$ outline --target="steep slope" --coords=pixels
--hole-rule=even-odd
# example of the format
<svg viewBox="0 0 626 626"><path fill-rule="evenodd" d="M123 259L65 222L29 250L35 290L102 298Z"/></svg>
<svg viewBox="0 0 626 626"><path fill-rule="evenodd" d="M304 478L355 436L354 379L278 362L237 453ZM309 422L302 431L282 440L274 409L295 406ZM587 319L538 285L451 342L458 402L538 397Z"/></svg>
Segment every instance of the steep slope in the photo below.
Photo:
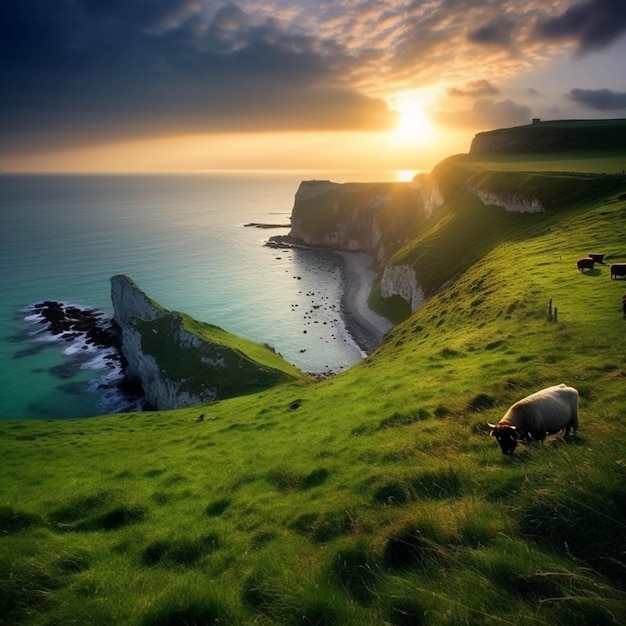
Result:
<svg viewBox="0 0 626 626"><path fill-rule="evenodd" d="M127 361L129 377L140 380L148 406L158 409L177 408L254 392L287 381L307 381L306 376L269 348L241 338L212 325L199 322L184 314L168 311L148 297L127 276L114 276L111 280L114 317L122 329L122 350Z"/></svg>
<svg viewBox="0 0 626 626"><path fill-rule="evenodd" d="M437 166L432 174L441 191L444 202L424 225L421 232L390 259L382 274L383 296L394 295L392 290L384 291L387 273L393 272L398 267L406 268L405 273L414 285L419 285L423 293L420 305L450 281L454 279L468 266L480 259L493 248L505 241L519 238L526 230L550 223L558 212L571 212L585 202L617 193L626 187L626 176L619 174L531 171L508 171L492 159L484 162L475 156L460 155L446 160Z"/></svg>
<svg viewBox="0 0 626 626"><path fill-rule="evenodd" d="M293 242L342 250L368 252L384 262L396 250L414 237L428 216L441 200L435 187L427 175L419 175L410 183L348 183L340 184L329 181L303 181L296 194L291 217L291 228L288 239Z"/></svg>

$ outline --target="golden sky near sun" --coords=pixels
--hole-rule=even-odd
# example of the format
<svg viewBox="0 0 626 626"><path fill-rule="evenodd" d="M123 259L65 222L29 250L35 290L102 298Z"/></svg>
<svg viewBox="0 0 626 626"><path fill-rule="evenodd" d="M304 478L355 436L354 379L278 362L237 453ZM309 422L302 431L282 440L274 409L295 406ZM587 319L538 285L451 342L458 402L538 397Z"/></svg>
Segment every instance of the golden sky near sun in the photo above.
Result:
<svg viewBox="0 0 626 626"><path fill-rule="evenodd" d="M613 0L471 0L388 0L382 4L364 0L307 1L277 0L190 0L102 2L83 0L55 4L54 12L42 10L41 0L19 0L3 7L0 101L0 169L96 171L257 168L428 169L450 153L466 152L476 132L528 123L533 119L620 117L626 116L626 36L626 3Z"/></svg>
<svg viewBox="0 0 626 626"><path fill-rule="evenodd" d="M26 169L36 171L123 171L221 169L365 169L385 170L408 169L428 170L436 163L452 153L468 151L471 138L467 133L438 131L423 113L416 116L400 117L397 127L385 132L304 132L189 135L111 143L30 155L13 161L12 169Z"/></svg>

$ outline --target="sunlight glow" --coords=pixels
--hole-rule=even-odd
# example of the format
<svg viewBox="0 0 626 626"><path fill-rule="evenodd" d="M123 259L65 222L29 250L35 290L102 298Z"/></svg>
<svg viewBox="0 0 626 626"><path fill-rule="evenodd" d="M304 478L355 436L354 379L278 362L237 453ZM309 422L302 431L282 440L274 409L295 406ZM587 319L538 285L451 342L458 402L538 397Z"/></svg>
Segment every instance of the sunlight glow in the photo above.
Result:
<svg viewBox="0 0 626 626"><path fill-rule="evenodd" d="M250 169L376 170L404 170L402 178L409 181L411 172L430 169L453 151L461 151L468 142L466 136L454 146L437 130L437 141L431 141L425 145L420 142L397 141L393 132L319 132L308 132L217 134L184 135L95 145L23 156L17 155L2 165L6 168L15 171L46 171L97 172Z"/></svg>
<svg viewBox="0 0 626 626"><path fill-rule="evenodd" d="M398 112L398 119L396 127L393 133L394 138L397 142L402 143L423 144L432 141L434 133L434 128L420 101L414 98L408 97L403 97L391 106Z"/></svg>
<svg viewBox="0 0 626 626"><path fill-rule="evenodd" d="M422 170L410 170L403 169L395 171L395 177L397 182L409 182L413 180L413 178Z"/></svg>

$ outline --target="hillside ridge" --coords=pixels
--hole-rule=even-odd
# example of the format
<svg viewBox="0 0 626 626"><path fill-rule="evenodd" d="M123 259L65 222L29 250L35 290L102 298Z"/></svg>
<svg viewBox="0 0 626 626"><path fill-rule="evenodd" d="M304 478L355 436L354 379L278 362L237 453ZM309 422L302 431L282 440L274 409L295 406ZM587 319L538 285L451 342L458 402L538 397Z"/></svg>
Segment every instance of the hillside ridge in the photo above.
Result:
<svg viewBox="0 0 626 626"><path fill-rule="evenodd" d="M497 153L549 153L575 151L621 151L626 143L626 119L615 119L613 120L564 120L546 121L536 120L529 125L485 131L477 134L471 143L470 154Z"/></svg>

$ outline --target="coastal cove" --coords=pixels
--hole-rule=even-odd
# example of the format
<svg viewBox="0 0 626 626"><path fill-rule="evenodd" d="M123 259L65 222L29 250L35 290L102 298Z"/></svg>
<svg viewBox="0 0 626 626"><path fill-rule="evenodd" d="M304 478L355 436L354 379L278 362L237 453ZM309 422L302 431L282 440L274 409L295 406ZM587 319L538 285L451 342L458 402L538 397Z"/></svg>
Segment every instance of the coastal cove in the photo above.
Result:
<svg viewBox="0 0 626 626"><path fill-rule="evenodd" d="M328 251L305 249L273 250L263 245L270 235L285 233L299 181L320 174L307 172L216 172L154 175L11 175L4 172L0 177L0 213L4 225L1 250L3 300L0 304L0 365L4 373L0 385L3 402L0 418L29 417L80 417L118 410L112 397L104 403L93 383L103 376L102 362L83 353L76 358L77 348L43 335L33 339L33 320L27 321L28 307L45 300L58 301L111 313L109 277L119 273L129 274L150 295L166 306L271 347L304 371L324 375L346 369L363 358L363 349L376 344L388 326L385 320L371 313L366 303L373 272L368 271L369 257L358 253L340 256ZM357 181L396 176L394 172L324 172L335 180ZM249 223L271 224L269 229L244 228Z"/></svg>

